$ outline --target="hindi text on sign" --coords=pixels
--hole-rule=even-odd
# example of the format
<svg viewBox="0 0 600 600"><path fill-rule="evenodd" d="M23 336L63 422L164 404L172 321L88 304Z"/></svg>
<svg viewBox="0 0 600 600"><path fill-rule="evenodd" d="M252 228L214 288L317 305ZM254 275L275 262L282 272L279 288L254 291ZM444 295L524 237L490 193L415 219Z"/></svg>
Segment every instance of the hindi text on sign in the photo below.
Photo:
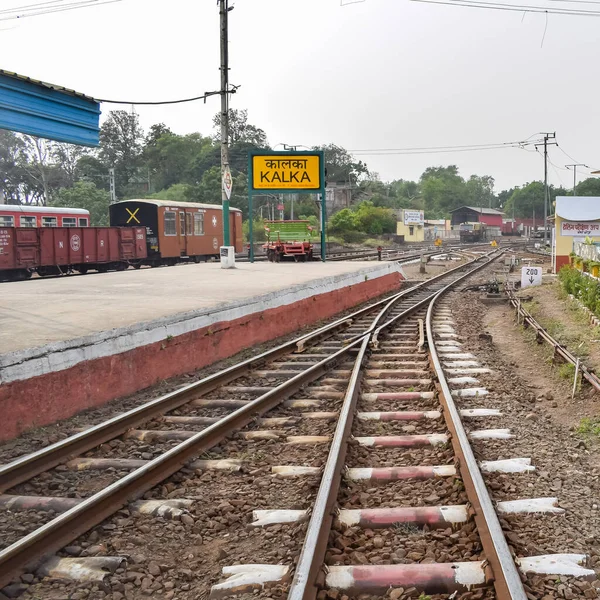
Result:
<svg viewBox="0 0 600 600"><path fill-rule="evenodd" d="M289 189L318 190L321 186L321 167L319 155L307 155L300 157L285 157L270 155L254 155L252 159L253 172L252 177L252 189Z"/></svg>

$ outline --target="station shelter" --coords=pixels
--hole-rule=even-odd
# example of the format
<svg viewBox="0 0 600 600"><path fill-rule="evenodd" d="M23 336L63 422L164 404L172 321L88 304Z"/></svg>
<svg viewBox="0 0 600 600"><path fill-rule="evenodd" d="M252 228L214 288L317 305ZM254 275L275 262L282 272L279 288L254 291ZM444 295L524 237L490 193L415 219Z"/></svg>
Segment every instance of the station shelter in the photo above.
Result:
<svg viewBox="0 0 600 600"><path fill-rule="evenodd" d="M425 240L424 221L424 210L400 209L398 212L397 229L396 234L404 237L404 242L421 242Z"/></svg>
<svg viewBox="0 0 600 600"><path fill-rule="evenodd" d="M571 196L565 197L557 196L556 201L552 239L553 269L555 274L565 265L569 264L569 255L573 251L575 243L584 241L588 237L594 242L600 242L600 197L583 197Z"/></svg>

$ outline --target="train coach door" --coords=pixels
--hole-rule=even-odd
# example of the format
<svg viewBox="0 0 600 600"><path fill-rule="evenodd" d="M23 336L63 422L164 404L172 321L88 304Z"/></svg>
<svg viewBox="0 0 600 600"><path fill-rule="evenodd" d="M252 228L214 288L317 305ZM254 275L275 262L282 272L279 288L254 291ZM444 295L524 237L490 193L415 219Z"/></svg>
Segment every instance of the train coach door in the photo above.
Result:
<svg viewBox="0 0 600 600"><path fill-rule="evenodd" d="M180 254L182 256L187 256L187 248L186 225L186 214L184 210L179 210L179 232Z"/></svg>

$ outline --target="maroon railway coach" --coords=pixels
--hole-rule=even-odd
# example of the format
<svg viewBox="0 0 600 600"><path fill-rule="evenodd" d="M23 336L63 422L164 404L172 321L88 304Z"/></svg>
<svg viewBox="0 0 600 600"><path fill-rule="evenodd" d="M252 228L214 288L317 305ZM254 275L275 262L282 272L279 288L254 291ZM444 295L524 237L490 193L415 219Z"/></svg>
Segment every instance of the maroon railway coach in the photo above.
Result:
<svg viewBox="0 0 600 600"><path fill-rule="evenodd" d="M183 261L199 262L211 258L220 258L220 248L223 244L223 234L222 207L219 205L149 199L134 199L120 201L110 206L110 226L127 227L146 227L147 257L145 264L156 266L163 264L170 265ZM242 211L231 207L229 216L230 222L230 239L237 252L243 252Z"/></svg>

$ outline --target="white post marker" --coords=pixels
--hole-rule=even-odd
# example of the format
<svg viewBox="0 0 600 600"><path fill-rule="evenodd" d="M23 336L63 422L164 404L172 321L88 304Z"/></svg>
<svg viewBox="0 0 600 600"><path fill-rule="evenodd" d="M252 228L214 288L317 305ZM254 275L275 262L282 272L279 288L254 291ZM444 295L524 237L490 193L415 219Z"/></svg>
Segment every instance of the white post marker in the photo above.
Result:
<svg viewBox="0 0 600 600"><path fill-rule="evenodd" d="M226 269L235 268L235 246L222 246L220 249L220 254L221 268ZM231 198L233 182L229 165L226 165L224 169L222 182L224 191L228 200ZM235 240L233 240L233 241L235 245Z"/></svg>
<svg viewBox="0 0 600 600"><path fill-rule="evenodd" d="M532 286L537 286L542 285L542 267L536 267L528 266L522 268L521 281L521 288L524 288Z"/></svg>

